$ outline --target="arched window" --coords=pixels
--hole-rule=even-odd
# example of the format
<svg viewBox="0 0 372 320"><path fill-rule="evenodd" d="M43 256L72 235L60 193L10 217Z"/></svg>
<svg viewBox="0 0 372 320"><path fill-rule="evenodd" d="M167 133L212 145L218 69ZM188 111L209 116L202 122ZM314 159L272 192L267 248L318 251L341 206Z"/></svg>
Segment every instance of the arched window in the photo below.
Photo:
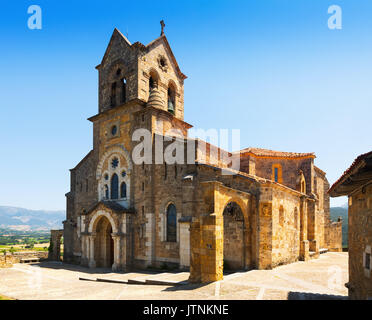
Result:
<svg viewBox="0 0 372 320"><path fill-rule="evenodd" d="M105 192L105 199L109 199L109 190L108 185L106 185L104 186Z"/></svg>
<svg viewBox="0 0 372 320"><path fill-rule="evenodd" d="M272 165L272 176L271 180L281 184L283 183L282 172L282 168L280 164L277 163Z"/></svg>
<svg viewBox="0 0 372 320"><path fill-rule="evenodd" d="M125 103L126 101L126 80L124 77L123 80L122 78L120 82L121 84L121 103Z"/></svg>
<svg viewBox="0 0 372 320"><path fill-rule="evenodd" d="M121 198L126 198L127 196L127 186L125 182L123 182L121 183L120 192Z"/></svg>
<svg viewBox="0 0 372 320"><path fill-rule="evenodd" d="M113 174L113 175L111 179L111 199L118 199L119 197L118 186L119 180L117 174Z"/></svg>
<svg viewBox="0 0 372 320"><path fill-rule="evenodd" d="M114 82L113 84L112 82L111 89L111 107L114 107L116 104L116 82Z"/></svg>
<svg viewBox="0 0 372 320"><path fill-rule="evenodd" d="M279 174L279 169L280 168L276 167L274 169L274 181L277 182L278 182L278 176L279 178L278 172Z"/></svg>
<svg viewBox="0 0 372 320"><path fill-rule="evenodd" d="M167 238L167 242L176 242L177 240L177 217L176 208L174 204L170 204L167 209L166 218L166 224Z"/></svg>
<svg viewBox="0 0 372 320"><path fill-rule="evenodd" d="M155 88L155 82L152 76L151 76L149 80L149 92L153 91L151 90Z"/></svg>
<svg viewBox="0 0 372 320"><path fill-rule="evenodd" d="M149 92L150 94L153 89L158 87L159 76L157 72L155 70L151 70L150 74L149 83Z"/></svg>
<svg viewBox="0 0 372 320"><path fill-rule="evenodd" d="M175 91L173 87L171 85L168 89L168 112L175 114Z"/></svg>

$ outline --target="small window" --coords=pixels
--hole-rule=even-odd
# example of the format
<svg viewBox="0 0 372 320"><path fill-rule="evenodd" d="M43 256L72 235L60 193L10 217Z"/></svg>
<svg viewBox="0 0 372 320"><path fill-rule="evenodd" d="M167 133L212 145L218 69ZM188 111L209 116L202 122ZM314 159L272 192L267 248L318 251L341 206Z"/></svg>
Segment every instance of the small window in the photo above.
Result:
<svg viewBox="0 0 372 320"><path fill-rule="evenodd" d="M170 204L167 209L166 220L167 226L166 230L167 232L167 242L176 242L177 240L177 218L176 207L172 204Z"/></svg>
<svg viewBox="0 0 372 320"><path fill-rule="evenodd" d="M366 253L365 256L365 269L366 269L370 270L371 256L371 254L370 253Z"/></svg>
<svg viewBox="0 0 372 320"><path fill-rule="evenodd" d="M121 174L123 178L126 176L126 171L124 169Z"/></svg>
<svg viewBox="0 0 372 320"><path fill-rule="evenodd" d="M112 136L116 136L117 132L117 127L115 124L113 127L112 125L111 132Z"/></svg>
<svg viewBox="0 0 372 320"><path fill-rule="evenodd" d="M117 168L119 164L119 159L115 157L115 159L114 157L111 163L113 169Z"/></svg>
<svg viewBox="0 0 372 320"><path fill-rule="evenodd" d="M118 187L119 181L117 174L113 174L112 178L111 179L111 199L115 199L114 200L119 198Z"/></svg>
<svg viewBox="0 0 372 320"><path fill-rule="evenodd" d="M127 186L125 182L122 182L120 190L121 194L121 198L126 198L127 196Z"/></svg>
<svg viewBox="0 0 372 320"><path fill-rule="evenodd" d="M165 67L166 65L166 61L164 57L161 57L159 62L161 67Z"/></svg>
<svg viewBox="0 0 372 320"><path fill-rule="evenodd" d="M279 168L275 167L274 172L274 181L277 182L278 182L278 178L279 174L278 169Z"/></svg>
<svg viewBox="0 0 372 320"><path fill-rule="evenodd" d="M277 183L281 183L282 185L282 168L280 164L273 164L272 167L271 180Z"/></svg>

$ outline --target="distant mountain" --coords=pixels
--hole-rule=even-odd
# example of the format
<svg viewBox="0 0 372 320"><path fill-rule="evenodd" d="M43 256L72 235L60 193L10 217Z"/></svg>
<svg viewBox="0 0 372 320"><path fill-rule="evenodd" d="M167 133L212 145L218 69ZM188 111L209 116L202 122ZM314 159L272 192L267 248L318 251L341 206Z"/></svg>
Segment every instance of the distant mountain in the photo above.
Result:
<svg viewBox="0 0 372 320"><path fill-rule="evenodd" d="M32 210L22 208L5 206L0 206L0 228L7 228L17 230L22 230L27 231L32 230L39 231L43 230L58 229L62 229L62 221L65 220L65 211L61 210L61 211Z"/></svg>
<svg viewBox="0 0 372 320"><path fill-rule="evenodd" d="M347 204L341 207L331 207L330 210L330 216L332 221L337 221L338 217L340 217L343 219L342 232L343 242L343 246L347 246L348 244L348 208Z"/></svg>

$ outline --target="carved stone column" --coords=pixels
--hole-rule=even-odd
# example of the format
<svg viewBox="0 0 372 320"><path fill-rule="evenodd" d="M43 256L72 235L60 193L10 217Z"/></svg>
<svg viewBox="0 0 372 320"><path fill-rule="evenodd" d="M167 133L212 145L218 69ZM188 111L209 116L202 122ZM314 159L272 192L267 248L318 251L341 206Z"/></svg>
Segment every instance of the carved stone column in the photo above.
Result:
<svg viewBox="0 0 372 320"><path fill-rule="evenodd" d="M112 266L112 270L114 271L118 271L120 268L120 242L121 238L119 234L115 234L113 233L111 234L114 244L114 262Z"/></svg>
<svg viewBox="0 0 372 320"><path fill-rule="evenodd" d="M94 255L94 251L95 243L96 233L92 233L92 234L88 236L89 240L89 268L95 268L96 266L95 258Z"/></svg>

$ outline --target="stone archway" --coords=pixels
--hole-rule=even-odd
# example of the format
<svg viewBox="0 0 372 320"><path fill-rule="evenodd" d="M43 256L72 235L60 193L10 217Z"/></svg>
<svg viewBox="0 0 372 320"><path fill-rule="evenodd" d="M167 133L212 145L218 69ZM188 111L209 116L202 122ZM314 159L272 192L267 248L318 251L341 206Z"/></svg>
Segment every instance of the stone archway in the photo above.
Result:
<svg viewBox="0 0 372 320"><path fill-rule="evenodd" d="M120 258L121 256L120 251L121 237L114 219L111 214L102 210L98 210L93 216L89 224L87 237L86 240L85 252L84 256L86 256L88 260L88 264L90 268L99 267L112 268L113 272L119 270L120 266Z"/></svg>
<svg viewBox="0 0 372 320"><path fill-rule="evenodd" d="M96 267L112 268L114 261L114 242L112 236L112 227L110 222L105 216L101 216L97 222L95 230L94 256L95 257Z"/></svg>
<svg viewBox="0 0 372 320"><path fill-rule="evenodd" d="M243 270L245 267L245 248L246 250L245 227L244 216L241 207L235 202L229 202L224 209L223 214L223 228L224 232L223 237L223 253L224 271Z"/></svg>

